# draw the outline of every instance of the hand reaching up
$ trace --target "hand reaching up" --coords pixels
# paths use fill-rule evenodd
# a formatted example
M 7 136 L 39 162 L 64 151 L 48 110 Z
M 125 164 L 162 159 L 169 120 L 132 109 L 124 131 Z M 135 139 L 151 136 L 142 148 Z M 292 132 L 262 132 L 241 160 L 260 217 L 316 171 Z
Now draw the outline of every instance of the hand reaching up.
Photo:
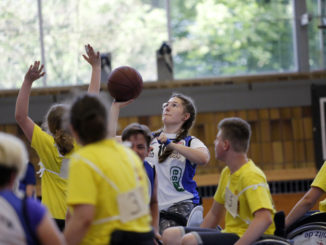
M 97 66 L 101 66 L 101 62 L 100 53 L 98 52 L 95 53 L 95 52 L 93 48 L 90 44 L 86 44 L 88 45 L 85 45 L 86 55 L 84 54 L 82 55 L 85 60 L 93 67 Z
M 31 82 L 31 83 L 43 76 L 45 75 L 45 72 L 43 70 L 43 65 L 40 66 L 40 61 L 35 61 L 33 65 L 31 65 L 29 69 L 25 75 L 25 80 Z

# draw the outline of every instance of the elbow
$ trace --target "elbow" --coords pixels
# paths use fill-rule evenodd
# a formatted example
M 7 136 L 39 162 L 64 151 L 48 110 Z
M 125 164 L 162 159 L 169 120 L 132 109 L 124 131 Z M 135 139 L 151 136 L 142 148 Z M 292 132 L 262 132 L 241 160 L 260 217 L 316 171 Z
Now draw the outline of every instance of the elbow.
M 267 228 L 271 225 L 272 225 L 274 221 L 273 222 L 272 215 L 269 215 L 267 219 L 266 220 L 266 224 Z
M 307 196 L 303 199 L 302 203 L 304 207 L 305 205 L 305 208 L 307 211 L 311 209 L 315 204 L 315 200 L 311 199 L 311 198 Z
M 93 221 L 93 217 L 87 216 L 88 217 L 83 217 L 83 219 L 81 219 L 81 226 L 84 228 L 82 229 L 88 230 L 88 229 L 91 225 Z
M 200 160 L 198 164 L 203 166 L 208 164 L 210 160 L 210 156 L 211 155 L 207 154 L 206 155 L 202 157 L 201 162 Z
M 18 113 L 16 111 L 15 113 L 15 119 L 16 121 L 19 125 L 22 124 L 22 123 L 24 119 L 24 117 Z

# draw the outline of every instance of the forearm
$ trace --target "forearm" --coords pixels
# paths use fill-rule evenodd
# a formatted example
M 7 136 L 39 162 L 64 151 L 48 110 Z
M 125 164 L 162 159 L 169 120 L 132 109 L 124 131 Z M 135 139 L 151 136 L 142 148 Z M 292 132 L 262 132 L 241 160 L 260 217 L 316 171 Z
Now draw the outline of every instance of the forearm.
M 29 197 L 34 197 L 35 191 L 35 185 L 34 185 L 28 184 L 30 185 L 26 185 L 26 196 Z
M 88 89 L 88 93 L 90 93 L 99 94 L 101 86 L 101 66 L 99 65 L 95 65 L 97 66 L 92 66 L 92 70 L 91 79 Z
M 261 213 L 257 215 L 255 215 L 255 217 L 250 224 L 248 228 L 244 234 L 235 244 L 236 245 L 249 245 L 260 238 L 272 223 L 272 218 L 269 210 L 266 210 Z
M 152 226 L 154 230 L 155 234 L 159 233 L 159 212 L 158 205 L 157 201 L 155 202 L 151 202 L 150 206 L 152 219 Z
M 321 189 L 314 187 L 312 187 L 297 203 L 292 209 L 286 218 L 285 223 L 285 227 L 287 228 L 306 213 L 306 212 L 310 210 L 322 195 L 324 193 Z
M 218 203 L 214 200 L 211 208 L 205 217 L 201 225 L 199 226 L 202 228 L 216 228 L 220 223 L 224 217 L 225 215 L 225 210 L 223 205 L 219 203 Z
M 185 158 L 194 163 L 201 165 L 205 165 L 209 162 L 210 156 L 208 150 L 204 148 L 196 148 L 196 149 L 185 146 L 176 143 L 172 143 L 172 142 L 167 146 L 169 147 L 183 155 Z
M 200 228 L 216 228 L 218 224 L 218 222 L 209 212 L 205 217 L 201 225 L 200 224 Z
M 26 80 L 25 79 L 20 90 L 19 91 L 16 102 L 15 114 L 15 118 L 18 123 L 18 124 L 27 118 L 29 109 L 29 99 L 31 91 L 32 86 L 32 82 L 30 82 Z
M 77 219 L 73 214 L 72 218 L 71 216 L 65 230 L 64 231 L 64 235 L 68 245 L 75 245 L 80 244 L 82 240 L 89 228 L 91 224 L 90 222 L 85 221 Z
M 112 103 L 110 110 L 109 116 L 108 131 L 109 137 L 115 137 L 116 135 L 117 128 L 119 115 L 120 111 L 120 108 L 118 104 L 116 103 Z

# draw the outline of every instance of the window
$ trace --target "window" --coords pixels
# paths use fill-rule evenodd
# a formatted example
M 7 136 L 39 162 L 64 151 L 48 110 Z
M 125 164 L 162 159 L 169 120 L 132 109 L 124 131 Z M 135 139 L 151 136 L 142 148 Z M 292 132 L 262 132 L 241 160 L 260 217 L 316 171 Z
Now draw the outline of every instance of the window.
M 180 78 L 208 77 L 229 75 L 292 71 L 296 70 L 293 52 L 293 14 L 291 1 L 247 0 L 240 1 L 236 0 L 193 0 L 189 1 L 173 0 L 171 4 L 171 18 L 173 38 L 175 77 Z
M 39 42 L 39 29 L 38 22 L 37 5 L 34 0 L 17 0 L 13 1 L 7 0 L 2 0 L 0 3 L 0 34 L 0 51 L 1 55 L 0 62 L 0 88 L 4 89 L 17 88 L 21 83 L 24 75 L 28 68 L 30 63 L 37 59 L 40 59 L 41 54 Z

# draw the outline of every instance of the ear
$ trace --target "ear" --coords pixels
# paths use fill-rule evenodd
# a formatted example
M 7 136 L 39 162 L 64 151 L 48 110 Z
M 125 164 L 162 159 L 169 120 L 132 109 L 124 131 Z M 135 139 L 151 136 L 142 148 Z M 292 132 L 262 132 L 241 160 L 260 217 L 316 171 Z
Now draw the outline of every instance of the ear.
M 190 117 L 190 113 L 185 113 L 184 117 L 184 121 L 187 121 Z
M 230 142 L 229 140 L 223 140 L 224 146 L 223 144 L 223 149 L 226 151 L 228 151 L 230 148 L 231 147 Z

